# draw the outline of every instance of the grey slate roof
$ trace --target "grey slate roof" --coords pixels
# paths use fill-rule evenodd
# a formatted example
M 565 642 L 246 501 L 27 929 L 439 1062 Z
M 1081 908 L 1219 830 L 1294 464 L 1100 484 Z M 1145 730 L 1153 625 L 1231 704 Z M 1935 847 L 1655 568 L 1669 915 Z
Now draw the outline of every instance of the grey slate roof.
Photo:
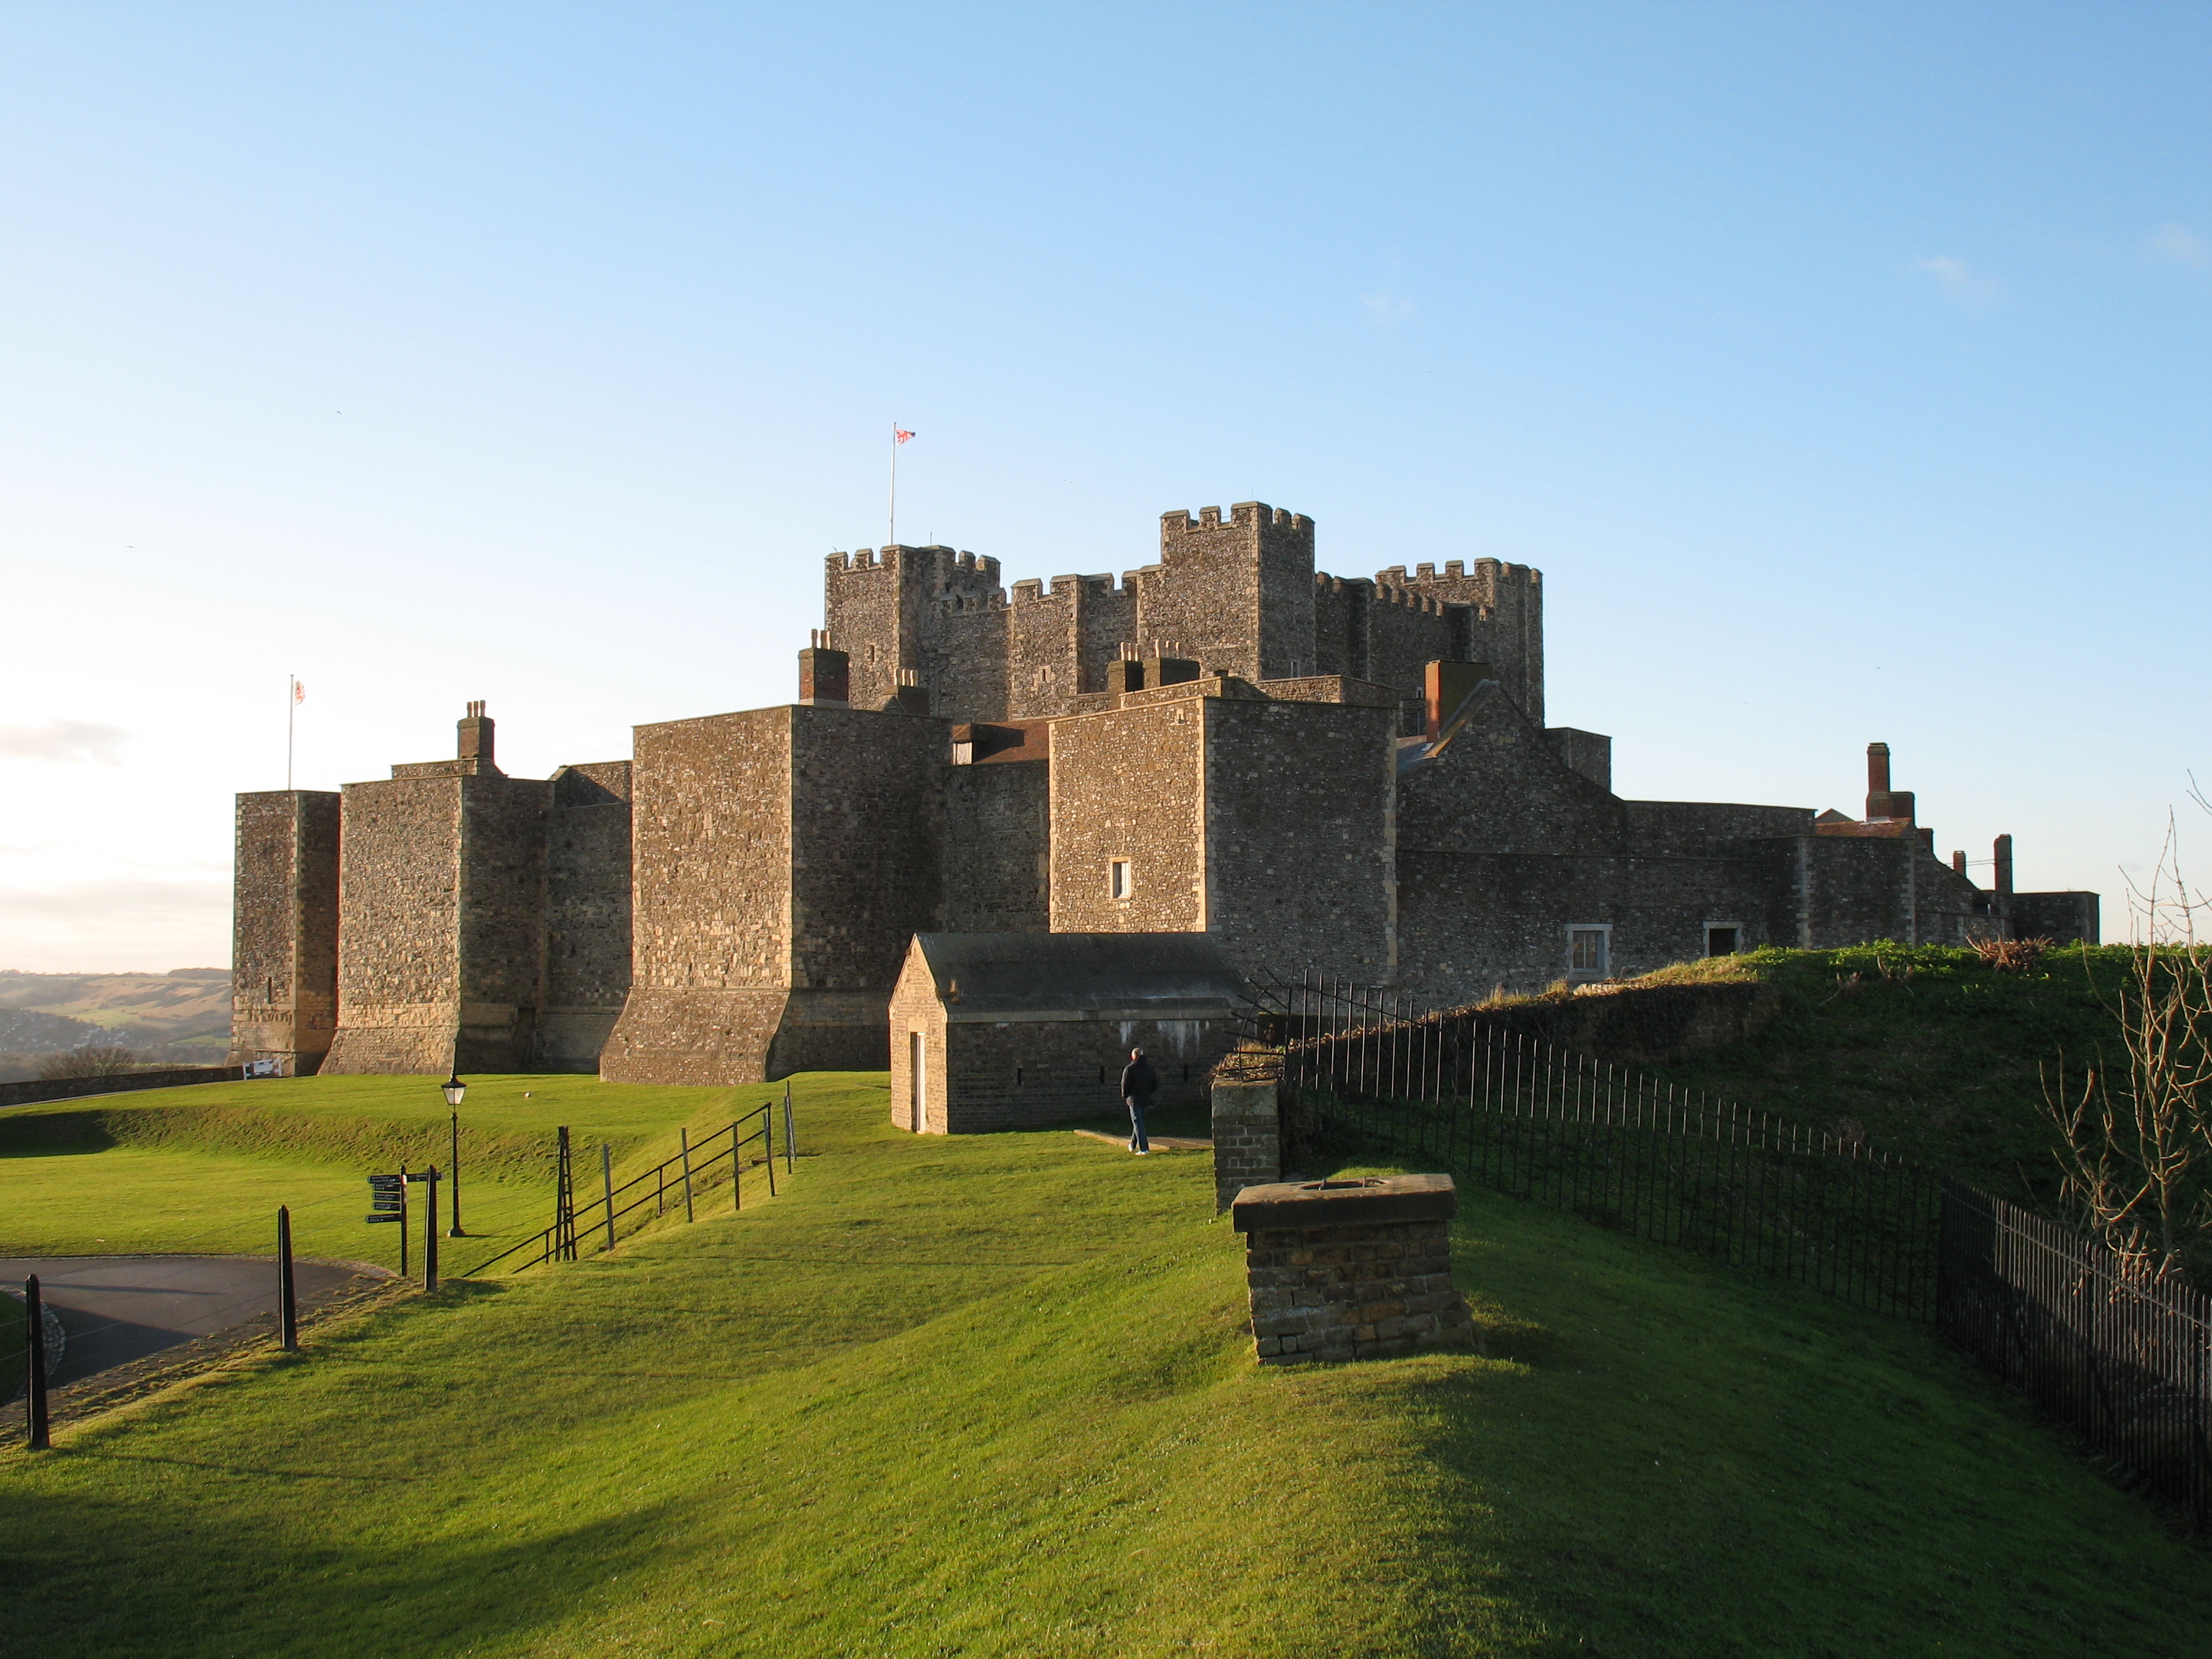
M 1207 935 L 1193 933 L 921 933 L 914 937 L 951 1022 L 1224 1018 L 1236 1012 L 1245 993 L 1245 981 Z

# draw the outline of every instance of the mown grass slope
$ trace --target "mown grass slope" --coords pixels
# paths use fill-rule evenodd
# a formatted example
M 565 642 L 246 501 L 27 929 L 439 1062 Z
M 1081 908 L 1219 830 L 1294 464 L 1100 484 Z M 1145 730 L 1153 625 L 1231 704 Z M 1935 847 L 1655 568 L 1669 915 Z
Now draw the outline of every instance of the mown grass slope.
M 1060 1131 L 921 1140 L 890 1130 L 879 1086 L 804 1107 L 799 1168 L 781 1200 L 635 1238 L 611 1255 L 413 1301 L 81 1431 L 47 1457 L 0 1454 L 0 1554 L 17 1564 L 12 1626 L 27 1650 L 52 1655 L 410 1654 L 902 1655 L 2069 1654 L 2195 1651 L 2212 1609 L 2208 1565 L 1918 1333 L 1505 1200 L 1469 1193 L 1455 1249 L 1491 1351 L 1304 1371 L 1260 1371 L 1249 1362 L 1237 1240 L 1212 1211 L 1203 1156 L 1133 1158 Z

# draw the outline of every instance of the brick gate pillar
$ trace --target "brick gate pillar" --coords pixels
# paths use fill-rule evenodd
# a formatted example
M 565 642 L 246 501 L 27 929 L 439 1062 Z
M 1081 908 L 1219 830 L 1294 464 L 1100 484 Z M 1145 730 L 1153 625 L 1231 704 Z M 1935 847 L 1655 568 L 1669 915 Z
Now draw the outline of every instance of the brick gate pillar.
M 1278 1182 L 1282 1177 L 1279 1063 L 1276 1056 L 1236 1054 L 1224 1058 L 1212 1081 L 1212 1123 L 1218 1213 L 1229 1208 L 1239 1192 L 1247 1188 Z

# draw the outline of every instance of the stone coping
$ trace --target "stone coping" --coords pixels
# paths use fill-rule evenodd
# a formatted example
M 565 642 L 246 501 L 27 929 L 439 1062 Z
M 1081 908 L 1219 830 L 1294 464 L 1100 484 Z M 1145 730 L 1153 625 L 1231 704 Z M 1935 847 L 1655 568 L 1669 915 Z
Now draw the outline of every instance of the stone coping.
M 1454 1178 L 1443 1173 L 1248 1186 L 1235 1197 L 1231 1206 L 1233 1228 L 1241 1232 L 1427 1220 L 1449 1220 L 1457 1213 Z

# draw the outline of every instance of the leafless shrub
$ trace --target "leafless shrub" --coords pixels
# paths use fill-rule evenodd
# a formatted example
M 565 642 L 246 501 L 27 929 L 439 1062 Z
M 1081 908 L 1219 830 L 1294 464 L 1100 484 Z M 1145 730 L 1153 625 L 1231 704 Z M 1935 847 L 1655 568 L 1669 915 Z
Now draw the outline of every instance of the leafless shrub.
M 1997 972 L 2023 974 L 2033 969 L 2048 952 L 2055 948 L 2054 941 L 2046 938 L 2030 939 L 1976 939 L 1972 945 L 1984 963 Z
M 2045 1080 L 2044 1110 L 2060 1134 L 2055 1154 L 2062 1172 L 2061 1198 L 2137 1273 L 2154 1281 L 2179 1272 L 2191 1250 L 2212 1240 L 2212 947 L 2197 942 L 2196 923 L 2208 902 L 2185 880 L 2172 825 L 2148 885 L 2129 884 L 2135 939 L 2125 977 L 2107 1006 L 2119 1030 L 2122 1060 L 2093 1066 L 2072 1084 L 2062 1062 Z
M 50 1054 L 42 1062 L 38 1074 L 41 1081 L 108 1076 L 131 1072 L 138 1064 L 138 1056 L 130 1048 L 115 1045 L 90 1045 Z

